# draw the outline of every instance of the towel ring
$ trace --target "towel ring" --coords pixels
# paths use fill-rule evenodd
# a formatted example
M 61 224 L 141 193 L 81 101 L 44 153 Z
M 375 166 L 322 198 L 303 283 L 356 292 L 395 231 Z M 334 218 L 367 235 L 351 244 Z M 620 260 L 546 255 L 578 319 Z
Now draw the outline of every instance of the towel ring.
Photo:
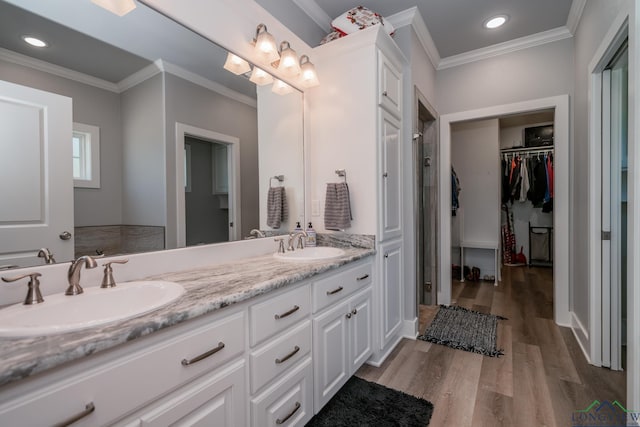
M 346 170 L 344 169 L 339 169 L 335 170 L 335 172 L 339 177 L 343 177 L 344 179 L 345 184 L 347 180 L 346 175 Z
M 271 187 L 272 182 L 274 179 L 281 183 L 284 181 L 284 175 L 276 175 L 271 177 L 270 176 L 269 186 Z

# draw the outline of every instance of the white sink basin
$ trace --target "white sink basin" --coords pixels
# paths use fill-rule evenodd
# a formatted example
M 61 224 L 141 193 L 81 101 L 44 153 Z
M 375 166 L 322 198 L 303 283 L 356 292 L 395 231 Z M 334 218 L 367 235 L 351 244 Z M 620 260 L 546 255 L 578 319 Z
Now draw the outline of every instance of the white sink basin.
M 338 257 L 344 255 L 344 250 L 332 247 L 310 247 L 302 249 L 298 249 L 294 251 L 288 251 L 285 253 L 275 253 L 274 258 L 290 261 L 309 261 L 324 260 Z
M 85 288 L 82 294 L 71 296 L 60 294 L 45 296 L 43 303 L 32 305 L 16 304 L 0 310 L 0 336 L 9 337 L 46 335 L 83 329 L 129 318 L 154 310 L 171 302 L 184 293 L 184 288 L 177 283 L 160 281 L 135 281 L 118 284 L 117 287 L 104 289 L 97 287 Z

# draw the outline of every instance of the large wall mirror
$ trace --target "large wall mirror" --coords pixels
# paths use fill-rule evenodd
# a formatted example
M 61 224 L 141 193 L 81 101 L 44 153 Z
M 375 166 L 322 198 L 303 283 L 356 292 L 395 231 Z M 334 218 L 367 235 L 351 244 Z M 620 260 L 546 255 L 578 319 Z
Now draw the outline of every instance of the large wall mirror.
M 44 264 L 46 257 L 38 257 L 39 248 L 49 248 L 57 262 L 70 261 L 74 256 L 103 252 L 106 256 L 237 240 L 249 237 L 253 228 L 277 233 L 287 231 L 304 218 L 303 94 L 295 89 L 286 94 L 272 92 L 272 85 L 258 86 L 249 80 L 250 72 L 237 75 L 223 68 L 228 51 L 140 3 L 131 13 L 120 18 L 87 0 L 58 0 L 54 2 L 35 0 L 1 0 L 0 11 L 0 173 L 0 267 Z M 277 213 L 277 221 L 268 220 L 268 193 L 272 187 L 284 187 L 287 209 Z M 24 36 L 40 37 L 48 47 L 34 47 L 24 43 Z

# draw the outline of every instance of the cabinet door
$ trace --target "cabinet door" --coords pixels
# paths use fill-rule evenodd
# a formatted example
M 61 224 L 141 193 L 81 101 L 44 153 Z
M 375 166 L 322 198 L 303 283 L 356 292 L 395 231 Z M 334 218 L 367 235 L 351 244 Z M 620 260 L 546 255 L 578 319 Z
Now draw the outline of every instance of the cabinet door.
M 367 289 L 364 293 L 354 296 L 350 303 L 352 317 L 349 319 L 350 327 L 350 350 L 349 357 L 351 374 L 355 373 L 360 366 L 367 360 L 372 353 L 372 323 L 371 300 L 371 290 Z
M 380 105 L 400 119 L 401 116 L 402 75 L 398 68 L 393 65 L 379 50 L 378 53 L 379 77 L 379 97 L 378 101 Z
M 401 242 L 388 245 L 383 245 L 381 248 L 382 259 L 381 257 L 381 276 L 382 280 L 381 289 L 382 315 L 382 335 L 381 348 L 384 348 L 395 335 L 401 326 L 402 316 L 402 261 Z
M 319 411 L 349 378 L 348 345 L 348 320 L 346 316 L 349 311 L 348 302 L 344 302 L 314 320 L 313 333 L 314 343 L 313 347 L 314 353 L 314 411 Z
M 380 241 L 386 241 L 392 238 L 401 236 L 402 203 L 401 184 L 402 160 L 401 151 L 402 153 L 400 122 L 384 109 L 379 108 L 379 121 L 380 129 L 379 140 L 380 188 L 379 209 L 380 213 L 379 232 Z

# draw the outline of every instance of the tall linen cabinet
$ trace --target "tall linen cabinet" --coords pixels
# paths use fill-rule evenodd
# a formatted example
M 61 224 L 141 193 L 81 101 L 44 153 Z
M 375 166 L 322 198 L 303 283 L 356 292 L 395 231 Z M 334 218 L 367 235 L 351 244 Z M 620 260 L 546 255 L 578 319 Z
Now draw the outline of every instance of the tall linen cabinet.
M 377 253 L 375 261 L 372 306 L 373 354 L 368 363 L 377 365 L 383 361 L 403 336 L 404 310 L 403 255 L 403 191 L 402 187 L 403 165 L 403 146 L 411 141 L 402 133 L 403 109 L 403 70 L 408 63 L 389 35 L 377 25 L 315 48 L 313 53 L 322 85 L 306 92 L 308 130 L 305 145 L 308 149 L 307 163 L 310 179 L 309 187 L 312 220 L 316 229 L 324 232 L 324 211 L 326 184 L 346 180 L 349 188 L 353 220 L 346 233 L 375 235 Z M 339 169 L 346 170 L 346 178 L 339 177 L 335 172 Z

